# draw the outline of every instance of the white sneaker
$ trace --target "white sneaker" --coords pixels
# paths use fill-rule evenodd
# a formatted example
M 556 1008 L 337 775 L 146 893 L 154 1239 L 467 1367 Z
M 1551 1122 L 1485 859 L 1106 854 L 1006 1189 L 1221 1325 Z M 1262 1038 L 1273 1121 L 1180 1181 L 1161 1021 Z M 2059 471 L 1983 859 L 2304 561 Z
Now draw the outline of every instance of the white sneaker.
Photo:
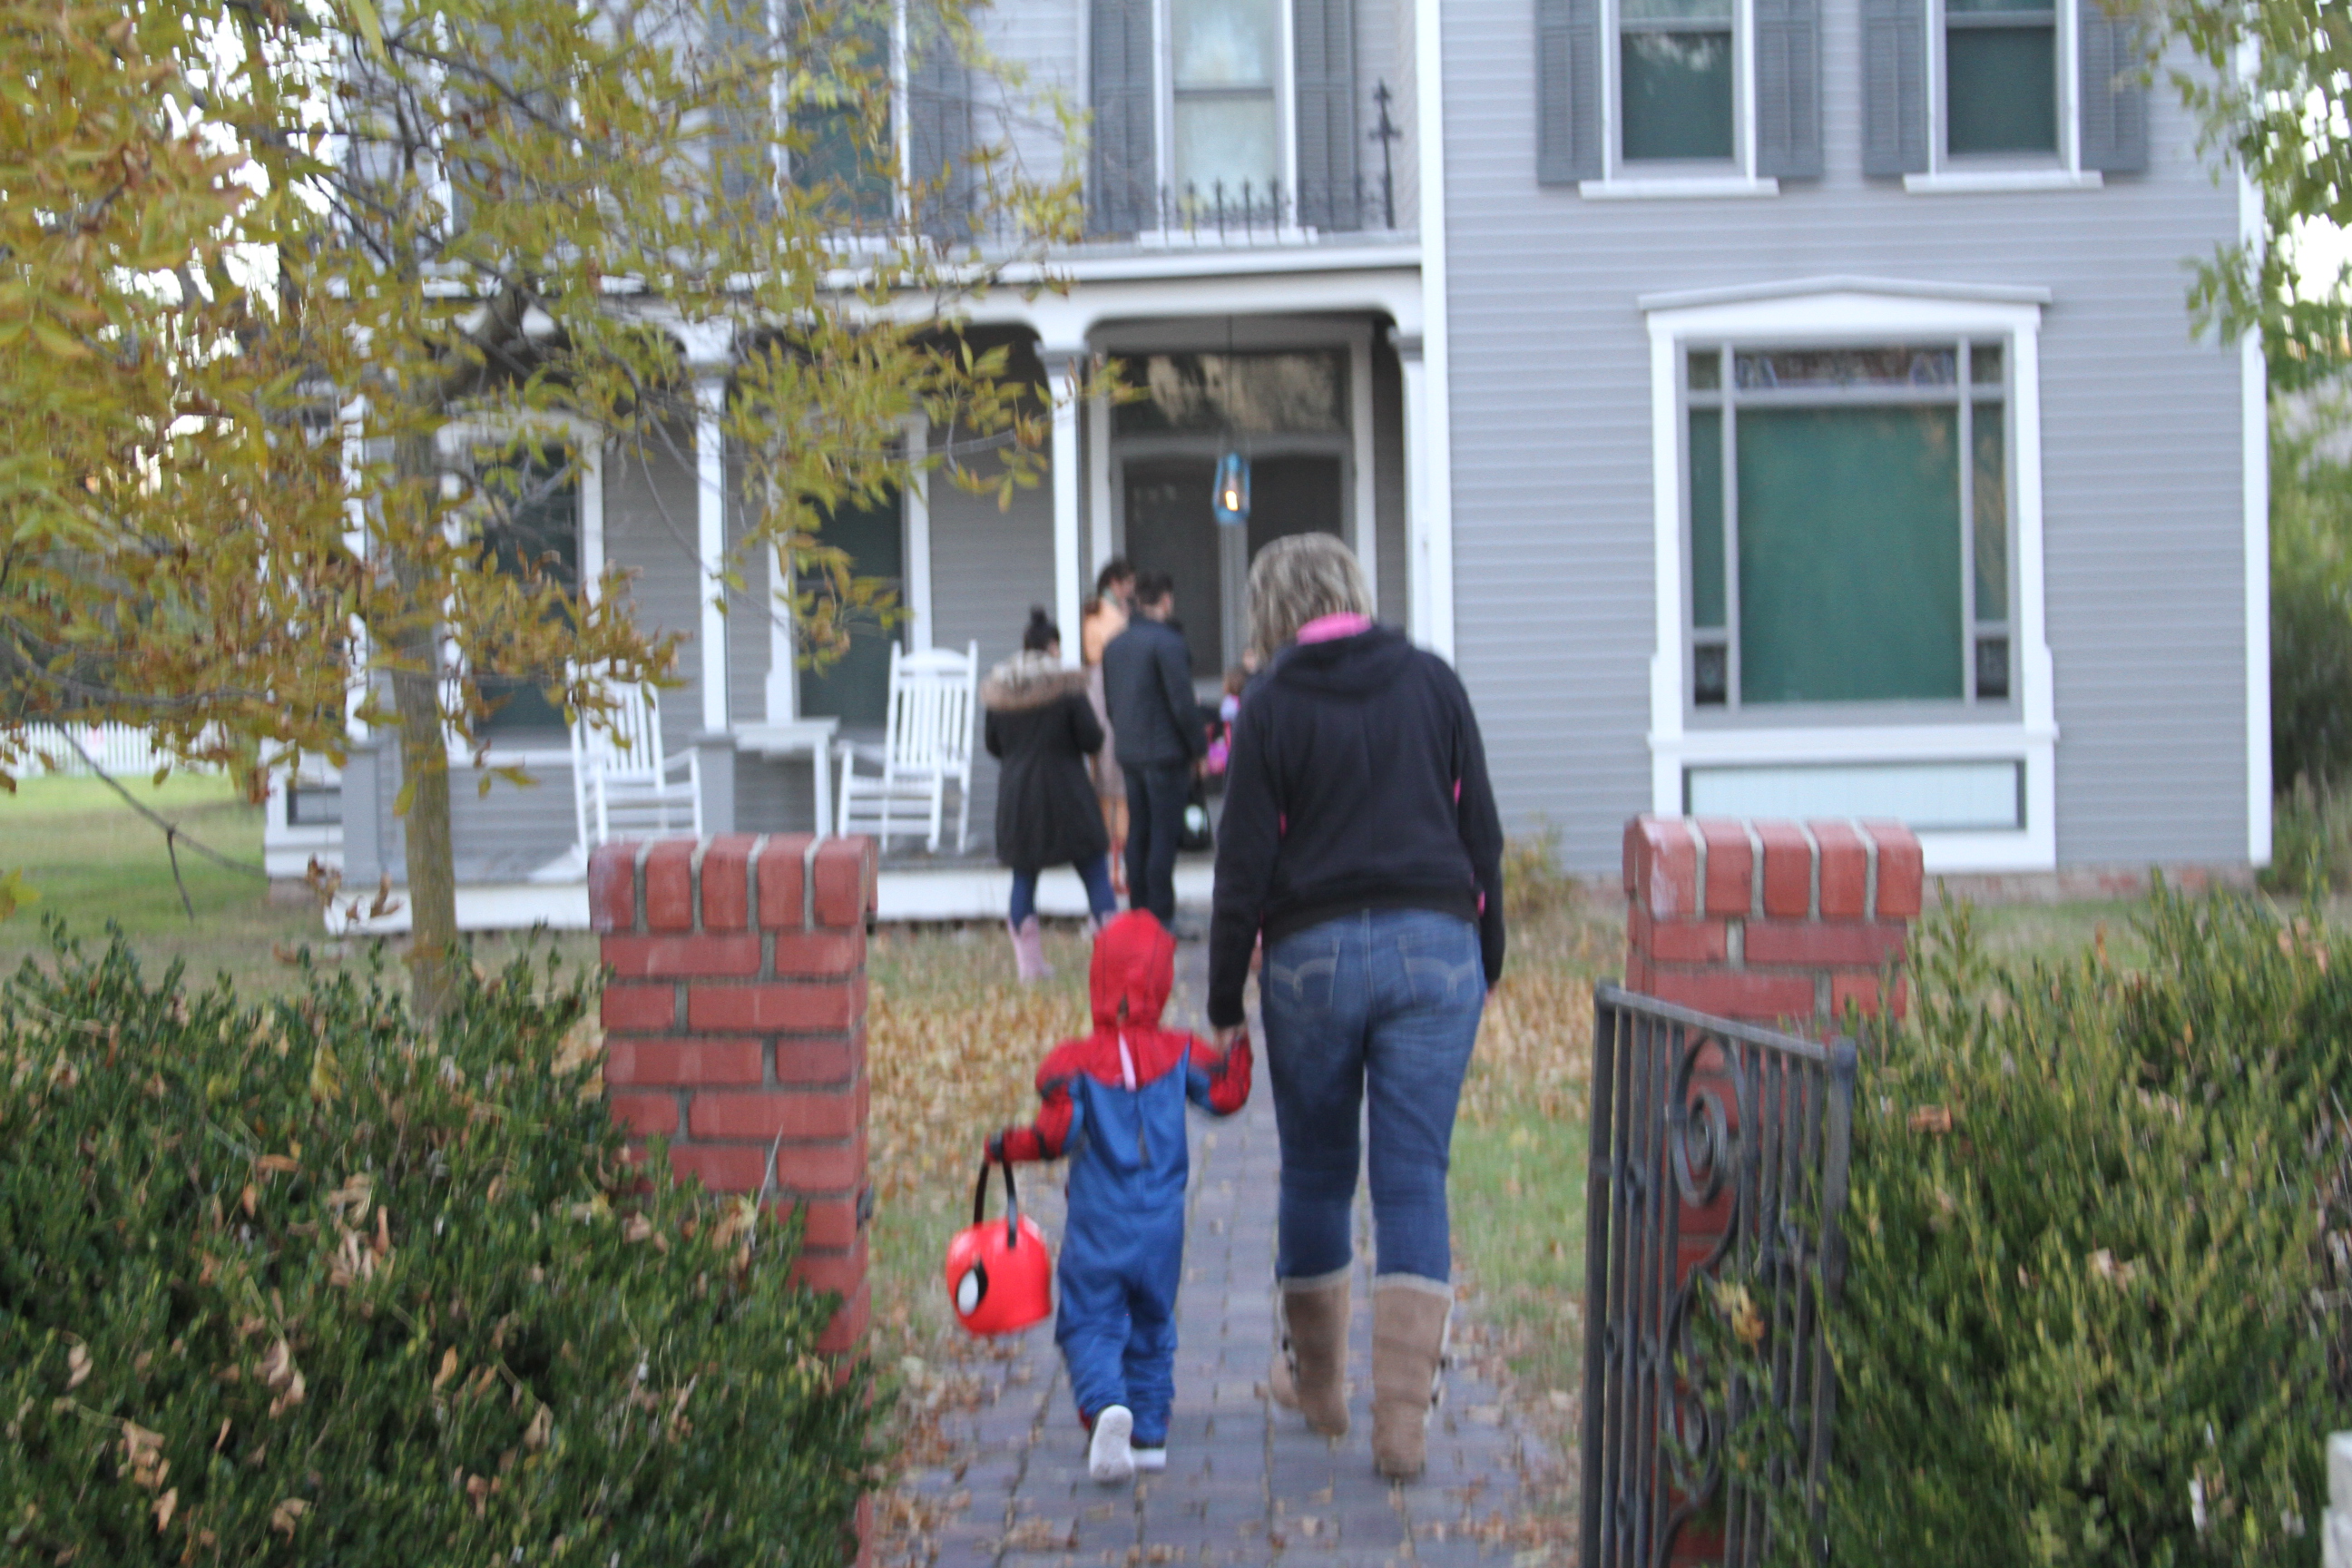
M 1122 1405 L 1110 1405 L 1097 1415 L 1089 1444 L 1088 1466 L 1091 1478 L 1098 1483 L 1110 1484 L 1130 1479 L 1137 1467 L 1136 1458 L 1129 1444 L 1133 1424 L 1130 1411 Z
M 1163 1445 L 1157 1447 L 1134 1447 L 1130 1449 L 1134 1470 L 1139 1473 L 1151 1473 L 1165 1472 L 1168 1463 L 1167 1447 Z

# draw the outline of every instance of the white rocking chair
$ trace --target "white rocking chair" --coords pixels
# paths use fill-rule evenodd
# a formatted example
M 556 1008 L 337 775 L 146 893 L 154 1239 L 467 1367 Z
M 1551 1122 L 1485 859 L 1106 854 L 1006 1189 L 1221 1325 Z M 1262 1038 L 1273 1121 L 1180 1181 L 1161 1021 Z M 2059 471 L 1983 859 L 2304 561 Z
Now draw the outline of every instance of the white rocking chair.
M 698 756 L 692 749 L 676 759 L 665 756 L 657 697 L 649 689 L 625 691 L 606 727 L 590 726 L 584 720 L 573 726 L 572 737 L 577 824 L 583 846 L 602 846 L 616 837 L 626 838 L 699 837 L 703 834 Z
M 942 836 L 946 791 L 951 783 L 958 790 L 957 851 L 962 853 L 967 844 L 977 710 L 978 655 L 976 640 L 963 652 L 935 648 L 908 654 L 892 646 L 885 740 L 880 747 L 846 742 L 836 744 L 842 769 L 835 800 L 838 833 L 870 832 L 886 850 L 893 834 L 926 833 L 928 848 L 936 854 Z M 879 765 L 879 774 L 856 771 L 860 762 Z

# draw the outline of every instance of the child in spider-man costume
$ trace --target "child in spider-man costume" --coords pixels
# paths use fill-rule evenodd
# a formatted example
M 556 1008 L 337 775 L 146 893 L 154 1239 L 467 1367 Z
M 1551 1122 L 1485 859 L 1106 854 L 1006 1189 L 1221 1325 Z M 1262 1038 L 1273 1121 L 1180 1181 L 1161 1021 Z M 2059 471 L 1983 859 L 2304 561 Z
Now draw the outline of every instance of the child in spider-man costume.
M 1159 1027 L 1173 979 L 1174 938 L 1148 912 L 1134 911 L 1111 920 L 1097 939 L 1089 974 L 1094 1033 L 1056 1045 L 1037 1073 L 1043 1110 L 1032 1126 L 1010 1128 L 988 1140 L 989 1157 L 1027 1162 L 1069 1157 L 1066 1218 L 1057 1270 L 1060 1296 L 1056 1330 L 1082 1421 L 1089 1431 L 1089 1473 L 1105 1483 L 1165 1467 L 1176 1335 L 1173 1305 L 1181 1276 L 1188 1161 L 1184 1105 L 1188 1100 L 1222 1117 L 1240 1110 L 1249 1094 L 1253 1056 L 1245 1035 L 1223 1054 L 1203 1038 Z

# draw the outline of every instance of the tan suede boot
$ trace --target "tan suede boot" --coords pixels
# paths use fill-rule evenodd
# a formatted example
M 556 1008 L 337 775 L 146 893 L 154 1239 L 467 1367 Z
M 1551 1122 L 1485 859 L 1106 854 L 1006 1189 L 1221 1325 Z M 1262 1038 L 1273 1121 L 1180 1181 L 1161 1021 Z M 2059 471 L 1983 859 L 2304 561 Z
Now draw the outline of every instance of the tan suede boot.
M 1373 1295 L 1373 1457 L 1377 1472 L 1392 1480 L 1417 1479 L 1424 1468 L 1426 1423 L 1437 1396 L 1449 1327 L 1453 1298 L 1450 1285 L 1412 1275 L 1376 1278 Z
M 1275 1353 L 1268 1384 L 1276 1403 L 1301 1412 L 1311 1429 L 1332 1439 L 1344 1436 L 1349 1427 L 1346 1398 L 1346 1348 L 1349 1314 L 1349 1286 L 1348 1270 L 1311 1280 L 1277 1282 Z

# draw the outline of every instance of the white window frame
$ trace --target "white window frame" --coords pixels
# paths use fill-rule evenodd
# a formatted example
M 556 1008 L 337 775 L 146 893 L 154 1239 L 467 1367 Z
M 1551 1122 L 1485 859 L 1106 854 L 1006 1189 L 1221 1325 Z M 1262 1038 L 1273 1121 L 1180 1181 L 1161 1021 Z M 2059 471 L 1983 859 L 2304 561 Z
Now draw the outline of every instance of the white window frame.
M 1601 0 L 1603 176 L 1580 184 L 1580 195 L 1591 199 L 1637 199 L 1778 195 L 1779 179 L 1756 174 L 1757 147 L 1752 0 L 1732 0 L 1734 154 L 1727 167 L 1717 163 L 1627 163 L 1622 154 L 1621 0 Z
M 1154 193 L 1156 221 L 1165 221 L 1182 194 L 1177 190 L 1174 152 L 1173 6 L 1177 0 L 1153 0 L 1155 154 L 1158 191 Z M 1295 216 L 1297 188 L 1296 19 L 1291 0 L 1269 0 L 1277 9 L 1279 26 L 1274 84 L 1277 135 L 1276 165 L 1286 189 L 1292 193 L 1292 212 Z M 1286 219 L 1280 225 L 1286 231 L 1295 227 L 1295 221 Z
M 1687 769 L 1714 766 L 2011 761 L 2022 765 L 2024 821 L 2021 828 L 1919 832 L 1931 871 L 2046 870 L 2056 866 L 2053 671 L 2046 634 L 2038 337 L 2046 290 L 1832 279 L 1775 286 L 1644 297 L 1652 363 L 1656 642 L 1651 668 L 1652 810 L 1664 815 L 1682 814 Z M 1737 710 L 1723 724 L 1689 722 L 1681 373 L 1686 344 L 1899 343 L 1933 337 L 2001 342 L 2008 360 L 2012 529 L 2011 700 L 1998 717 L 1955 702 L 1949 718 L 1825 721 L 1808 713 L 1791 721 L 1753 708 Z
M 1919 0 L 1927 5 L 1926 69 L 1930 104 L 1929 170 L 1905 175 L 1906 191 L 1924 195 L 2088 189 L 2103 186 L 2103 174 L 2080 167 L 2079 14 L 2075 0 L 2053 0 L 2056 58 L 2058 146 L 2054 156 L 2042 153 L 1975 153 L 1955 157 L 1948 152 L 1947 0 Z

